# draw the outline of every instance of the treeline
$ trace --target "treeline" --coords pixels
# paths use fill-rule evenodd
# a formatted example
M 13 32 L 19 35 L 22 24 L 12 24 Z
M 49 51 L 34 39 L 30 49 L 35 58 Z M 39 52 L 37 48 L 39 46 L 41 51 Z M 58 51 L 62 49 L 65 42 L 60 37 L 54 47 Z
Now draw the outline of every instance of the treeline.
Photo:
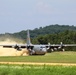
M 33 44 L 34 43 L 41 44 L 47 44 L 49 42 L 52 44 L 57 44 L 61 42 L 68 44 L 76 44 L 76 31 L 72 31 L 66 30 L 66 31 L 58 33 L 52 34 L 40 35 L 37 37 L 32 39 Z
M 66 25 L 62 25 L 54 24 L 56 25 L 51 25 L 43 27 L 35 28 L 34 30 L 30 30 L 30 34 L 31 38 L 37 38 L 41 36 L 41 35 L 44 36 L 48 36 L 49 35 L 53 36 L 54 39 L 54 35 L 56 38 L 55 34 L 56 35 L 63 33 L 64 34 L 68 31 L 74 31 L 75 33 L 76 29 L 76 28 L 73 24 L 72 26 Z M 16 39 L 16 37 L 21 39 L 26 40 L 27 34 L 27 30 L 22 30 L 24 31 L 13 33 L 14 34 L 10 33 L 0 34 L 0 39 L 1 37 L 4 38 L 9 38 L 7 37 L 11 38 L 9 37 L 15 37 Z M 59 37 L 59 36 L 58 35 L 58 37 Z M 65 37 L 64 36 L 64 38 L 65 38 Z
M 32 41 L 33 44 L 49 44 L 47 43 L 54 44 L 60 44 L 61 41 L 63 44 L 76 44 L 76 31 L 72 31 L 66 30 L 66 31 L 58 33 L 52 34 L 41 35 L 36 38 L 33 38 Z M 76 47 L 66 47 L 66 50 L 71 50 L 76 51 Z
M 76 27 L 72 25 L 73 26 L 65 25 L 61 25 L 55 24 L 57 25 L 51 25 L 43 27 L 37 28 L 33 29 L 35 30 L 30 30 L 30 34 L 31 38 L 34 38 L 40 35 L 51 34 L 55 34 L 66 31 L 67 30 L 72 31 L 76 31 Z M 11 34 L 9 35 L 12 35 L 16 37 L 21 38 L 25 40 L 26 39 L 27 31 L 28 30 L 23 30 L 23 31 Z
M 57 25 L 50 25 L 45 27 L 35 28 L 34 30 L 30 30 L 31 40 L 33 44 L 49 44 L 47 43 L 56 44 L 60 44 L 58 43 L 63 42 L 63 44 L 76 44 L 76 27 L 72 25 L 73 26 L 65 25 L 61 25 L 55 24 Z M 28 31 L 24 30 L 23 31 L 11 34 L 11 33 L 0 34 L 0 39 L 2 37 L 3 38 L 7 38 L 5 37 L 9 38 L 11 37 L 18 38 L 24 40 L 24 44 L 25 43 L 27 34 L 27 32 Z M 76 50 L 76 47 L 70 47 L 72 48 L 68 48 L 67 50 Z
M 37 37 L 41 35 L 52 34 L 58 34 L 65 31 L 76 31 L 76 28 L 73 24 L 72 26 L 66 25 L 62 25 L 54 24 L 56 25 L 51 25 L 43 27 L 35 28 L 34 30 L 30 30 L 30 34 L 31 38 L 33 38 Z M 1 36 L 6 37 L 11 37 L 9 36 L 14 37 L 20 38 L 25 40 L 26 39 L 27 31 L 28 30 L 22 30 L 24 31 L 13 33 L 14 34 L 10 33 L 0 34 L 0 37 L 3 37 Z

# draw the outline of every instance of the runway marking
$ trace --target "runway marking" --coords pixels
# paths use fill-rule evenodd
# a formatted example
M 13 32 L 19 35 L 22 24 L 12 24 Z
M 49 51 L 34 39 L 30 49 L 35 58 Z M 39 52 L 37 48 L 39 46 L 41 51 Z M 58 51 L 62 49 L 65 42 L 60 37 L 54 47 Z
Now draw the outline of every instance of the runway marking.
M 0 62 L 0 64 L 16 64 L 23 65 L 21 64 L 28 65 L 47 65 L 52 66 L 53 64 L 53 66 L 57 65 L 64 66 L 76 66 L 76 63 L 42 63 L 30 62 Z

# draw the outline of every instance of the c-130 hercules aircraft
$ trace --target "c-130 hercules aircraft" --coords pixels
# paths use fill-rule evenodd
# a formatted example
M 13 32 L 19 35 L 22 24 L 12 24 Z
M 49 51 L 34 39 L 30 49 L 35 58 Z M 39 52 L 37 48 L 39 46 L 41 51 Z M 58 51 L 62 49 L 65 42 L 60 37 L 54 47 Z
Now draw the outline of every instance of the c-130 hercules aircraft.
M 41 45 L 42 44 L 39 45 L 35 44 L 35 45 L 31 43 L 30 38 L 29 30 L 27 30 L 27 43 L 26 44 L 22 44 L 8 45 L 0 45 L 1 46 L 3 46 L 3 48 L 13 48 L 18 50 L 19 51 L 20 51 L 24 48 L 26 48 L 29 52 L 30 55 L 42 55 L 46 54 L 48 49 L 51 49 L 51 51 L 61 49 L 63 51 L 64 51 L 64 47 L 75 46 L 76 46 L 76 44 L 63 44 L 62 42 L 59 44 L 53 44 Z

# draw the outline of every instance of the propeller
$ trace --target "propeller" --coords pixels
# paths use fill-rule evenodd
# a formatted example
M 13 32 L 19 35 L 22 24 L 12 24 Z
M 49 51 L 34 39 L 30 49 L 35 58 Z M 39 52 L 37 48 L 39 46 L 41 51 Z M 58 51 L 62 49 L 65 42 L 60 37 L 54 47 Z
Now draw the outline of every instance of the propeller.
M 49 42 L 47 47 L 46 45 L 47 50 L 51 49 L 50 48 L 50 44 L 51 45 Z
M 57 48 L 60 49 L 63 47 L 63 43 L 61 41 L 60 43 L 60 46 Z
M 21 51 L 21 49 L 17 44 L 13 47 L 19 51 Z
M 63 42 L 60 42 L 60 46 L 57 48 L 60 49 L 63 51 L 65 51 Z
M 29 54 L 32 55 L 36 52 L 33 50 L 33 48 L 35 46 L 32 46 L 28 45 L 27 48 L 29 50 Z
M 54 50 L 55 49 L 51 49 L 52 53 Z

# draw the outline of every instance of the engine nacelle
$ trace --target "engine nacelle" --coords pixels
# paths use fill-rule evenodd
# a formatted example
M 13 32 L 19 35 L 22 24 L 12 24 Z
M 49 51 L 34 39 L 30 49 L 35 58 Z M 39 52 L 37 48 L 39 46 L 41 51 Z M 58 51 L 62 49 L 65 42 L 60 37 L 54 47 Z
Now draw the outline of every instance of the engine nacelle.
M 57 49 L 58 48 L 54 48 L 55 52 Z
M 15 45 L 14 48 L 15 49 L 19 51 L 21 51 L 21 48 L 17 45 Z
M 31 55 L 35 55 L 35 51 L 34 50 L 30 50 L 29 53 Z

